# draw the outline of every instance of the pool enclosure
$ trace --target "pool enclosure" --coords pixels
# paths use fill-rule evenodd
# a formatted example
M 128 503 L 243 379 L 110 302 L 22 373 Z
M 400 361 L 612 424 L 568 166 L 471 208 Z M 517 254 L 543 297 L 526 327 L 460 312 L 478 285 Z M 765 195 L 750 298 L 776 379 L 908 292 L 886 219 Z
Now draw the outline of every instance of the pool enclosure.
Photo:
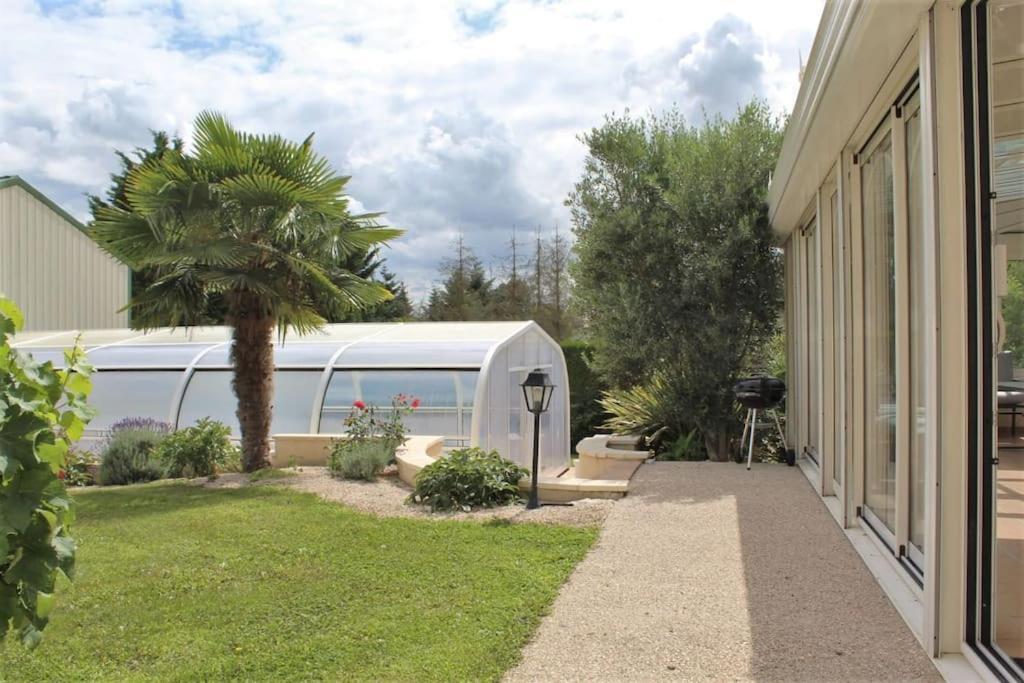
M 565 362 L 559 345 L 534 322 L 434 322 L 430 323 L 360 323 L 328 325 L 321 331 L 304 336 L 290 335 L 276 343 L 272 434 L 344 433 L 344 420 L 357 400 L 389 409 L 392 396 L 402 393 L 420 398 L 420 405 L 405 421 L 409 434 L 443 436 L 447 447 L 470 445 L 497 450 L 504 456 L 528 466 L 532 455 L 533 421 L 525 406 L 520 384 L 534 367 L 546 370 L 557 387 L 548 413 L 543 415 L 541 430 L 541 470 L 562 470 L 569 467 L 569 390 Z M 166 421 L 180 429 L 208 416 L 229 425 L 237 438 L 236 400 L 231 387 L 230 327 L 158 329 L 147 333 L 132 330 L 108 330 L 25 333 L 16 337 L 13 345 L 41 362 L 63 363 L 63 353 L 79 335 L 95 372 L 90 403 L 99 410 L 83 442 L 95 444 L 112 424 L 126 417 L 146 417 Z

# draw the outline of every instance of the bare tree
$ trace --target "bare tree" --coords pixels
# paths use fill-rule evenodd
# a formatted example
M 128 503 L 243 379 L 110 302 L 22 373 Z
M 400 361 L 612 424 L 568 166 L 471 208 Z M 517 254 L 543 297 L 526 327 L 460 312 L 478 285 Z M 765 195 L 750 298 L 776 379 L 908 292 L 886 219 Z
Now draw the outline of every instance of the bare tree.
M 567 331 L 567 301 L 569 292 L 568 269 L 570 250 L 568 242 L 559 230 L 556 222 L 553 235 L 546 248 L 547 253 L 549 298 L 551 311 L 551 331 L 556 340 L 561 340 Z
M 534 316 L 536 320 L 540 321 L 543 316 L 543 297 L 544 289 L 543 285 L 544 253 L 543 240 L 539 223 L 535 235 L 536 239 L 535 254 L 533 262 L 535 295 Z

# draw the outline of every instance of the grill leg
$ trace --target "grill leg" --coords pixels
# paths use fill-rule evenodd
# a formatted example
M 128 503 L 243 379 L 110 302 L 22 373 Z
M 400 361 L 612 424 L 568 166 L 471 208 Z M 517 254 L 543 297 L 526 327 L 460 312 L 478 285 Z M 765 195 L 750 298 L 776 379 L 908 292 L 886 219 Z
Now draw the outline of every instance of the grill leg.
M 783 447 L 783 451 L 788 450 L 788 446 L 785 435 L 781 426 L 776 409 L 771 410 Z
M 748 408 L 745 419 L 743 433 L 741 439 L 739 453 L 742 457 L 742 451 L 745 444 L 750 424 L 751 409 Z
M 748 451 L 747 468 L 748 472 L 751 469 L 752 457 L 756 432 L 757 421 L 757 408 L 751 410 L 752 415 L 749 446 Z

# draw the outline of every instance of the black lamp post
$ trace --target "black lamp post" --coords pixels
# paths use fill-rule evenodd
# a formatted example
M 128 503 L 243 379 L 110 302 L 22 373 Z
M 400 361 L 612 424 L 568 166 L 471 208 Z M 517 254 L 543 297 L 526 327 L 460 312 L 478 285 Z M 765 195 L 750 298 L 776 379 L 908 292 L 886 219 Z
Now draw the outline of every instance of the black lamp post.
M 533 463 L 531 475 L 531 490 L 526 509 L 535 509 L 539 507 L 538 494 L 539 443 L 540 421 L 541 414 L 547 411 L 555 387 L 550 381 L 548 375 L 538 368 L 527 375 L 527 379 L 521 384 L 528 411 L 534 415 L 533 445 Z

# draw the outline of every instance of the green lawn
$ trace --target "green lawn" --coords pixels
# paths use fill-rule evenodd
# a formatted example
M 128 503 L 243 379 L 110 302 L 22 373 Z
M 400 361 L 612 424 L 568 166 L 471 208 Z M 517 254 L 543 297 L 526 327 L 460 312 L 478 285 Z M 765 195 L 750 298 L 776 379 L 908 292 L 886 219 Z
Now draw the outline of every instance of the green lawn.
M 84 679 L 214 680 L 219 679 L 495 680 L 516 661 L 519 651 L 565 579 L 596 538 L 596 530 L 560 527 L 378 518 L 272 485 L 215 491 L 173 482 L 79 493 L 75 536 L 80 545 L 75 586 L 61 594 L 42 645 L 30 654 L 11 641 L 0 652 L 0 679 L 34 681 Z

